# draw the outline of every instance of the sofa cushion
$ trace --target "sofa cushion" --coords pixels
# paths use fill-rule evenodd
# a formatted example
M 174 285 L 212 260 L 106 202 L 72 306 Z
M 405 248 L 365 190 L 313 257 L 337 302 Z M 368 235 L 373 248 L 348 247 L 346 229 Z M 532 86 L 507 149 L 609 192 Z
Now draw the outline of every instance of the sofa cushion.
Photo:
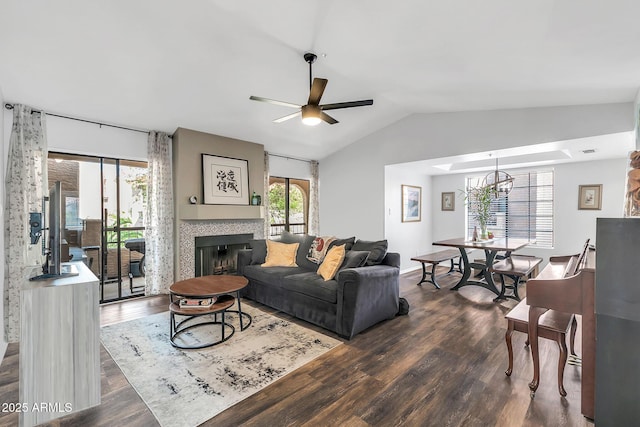
M 353 244 L 352 250 L 357 251 L 369 251 L 370 253 L 368 259 L 367 257 L 366 265 L 376 265 L 381 264 L 387 252 L 388 244 L 387 240 L 375 241 L 368 241 L 358 240 Z
M 337 239 L 333 241 L 329 244 L 329 249 L 330 249 L 334 246 L 345 245 L 345 250 L 347 251 L 352 250 L 352 247 L 355 241 L 355 237 L 356 236 L 344 239 Z
M 282 288 L 290 291 L 299 293 L 325 301 L 329 303 L 337 303 L 337 280 L 330 280 L 326 281 L 315 272 L 305 272 L 286 276 L 282 282 Z
M 345 256 L 345 245 L 341 245 L 339 246 L 335 246 L 330 249 L 329 250 L 322 263 L 319 267 L 317 271 L 318 275 L 322 276 L 325 281 L 333 279 L 337 273 L 344 260 Z
M 244 267 L 243 274 L 248 280 L 256 281 L 276 287 L 281 287 L 284 278 L 289 275 L 302 273 L 307 271 L 299 267 L 274 267 L 264 268 L 259 265 L 250 265 Z
M 263 267 L 297 267 L 296 260 L 296 255 L 299 247 L 299 243 L 289 243 L 291 244 L 269 241 L 266 242 L 267 250 L 266 262 L 260 265 Z
M 261 264 L 265 262 L 267 252 L 267 248 L 265 239 L 253 239 L 249 241 L 249 245 L 252 249 L 251 258 L 251 264 L 253 265 L 257 264 Z
M 319 236 L 314 239 L 307 255 L 307 259 L 312 262 L 316 264 L 321 264 L 328 251 L 330 243 L 335 240 L 336 240 L 336 236 Z
M 318 265 L 308 260 L 307 255 L 312 244 L 316 236 L 310 235 L 299 235 L 285 231 L 281 234 L 280 242 L 285 243 L 298 243 L 300 244 L 298 252 L 296 256 L 296 263 L 297 265 L 306 269 L 316 271 L 318 267 Z
M 370 253 L 369 251 L 356 251 L 352 250 L 346 252 L 344 260 L 338 271 L 342 271 L 343 269 L 350 268 L 356 268 L 364 266 L 368 257 Z

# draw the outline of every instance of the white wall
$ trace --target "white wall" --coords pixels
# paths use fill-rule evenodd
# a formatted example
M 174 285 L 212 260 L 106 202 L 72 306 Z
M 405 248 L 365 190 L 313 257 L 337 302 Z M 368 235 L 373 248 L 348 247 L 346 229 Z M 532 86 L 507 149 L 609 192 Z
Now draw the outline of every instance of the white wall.
M 433 114 L 415 114 L 399 121 L 352 144 L 320 161 L 320 213 L 321 233 L 330 232 L 337 235 L 355 235 L 370 239 L 385 238 L 385 187 L 384 166 L 398 163 L 555 141 L 629 131 L 634 127 L 633 103 L 594 105 Z
M 432 181 L 430 176 L 417 176 L 397 166 L 386 166 L 385 171 L 385 237 L 388 241 L 388 251 L 401 253 L 401 265 L 404 269 L 413 264 L 410 258 L 430 251 L 432 239 L 432 213 L 431 209 L 432 201 Z M 403 184 L 422 187 L 421 222 L 402 222 L 402 195 L 401 190 Z M 356 235 L 356 237 L 369 241 L 368 235 Z
M 56 117 L 47 115 L 46 119 L 48 147 L 50 151 L 98 156 L 143 161 L 147 160 L 147 133 L 136 132 Z M 3 134 L 8 138 L 12 121 L 12 111 L 3 108 L 5 129 Z
M 4 283 L 4 231 L 0 235 L 0 261 L 0 295 L 2 295 L 2 302 L 0 306 L 0 360 L 2 360 L 6 350 L 7 344 L 4 338 Z M 0 176 L 2 176 L 4 183 L 5 171 L 5 166 L 7 159 L 5 146 L 8 146 L 8 136 L 5 140 L 5 124 L 4 120 L 0 120 L 0 152 L 3 156 L 0 162 Z M 4 228 L 4 185 L 0 185 L 0 222 Z M 4 110 L 4 98 L 1 86 L 0 87 L 0 108 Z
M 563 164 L 536 168 L 508 169 L 509 173 L 533 170 L 554 170 L 554 247 L 550 249 L 540 249 L 524 248 L 521 253 L 542 257 L 546 263 L 550 255 L 567 255 L 579 252 L 586 238 L 590 238 L 592 243 L 596 243 L 596 218 L 601 217 L 613 218 L 622 216 L 624 199 L 626 170 L 626 158 Z M 433 241 L 465 236 L 465 202 L 459 191 L 465 187 L 465 178 L 476 174 L 435 175 L 431 178 L 432 194 L 427 203 L 429 211 L 427 219 L 430 230 L 420 230 L 421 234 L 409 235 L 398 230 L 398 218 L 394 226 L 385 225 L 386 235 L 390 241 L 399 242 L 398 249 L 402 256 L 402 271 L 420 268 L 420 263 L 410 261 L 414 249 L 411 242 L 417 240 L 422 242 L 430 237 L 429 244 L 421 248 L 425 252 L 440 250 L 445 248 L 429 245 Z M 602 210 L 578 210 L 578 195 L 579 185 L 603 184 Z M 441 211 L 441 192 L 456 192 L 455 211 Z M 483 254 L 479 251 L 473 257 L 484 258 Z M 415 181 L 425 177 L 413 177 Z
M 311 175 L 310 165 L 309 161 L 290 158 L 277 155 L 269 155 L 269 175 L 276 177 L 293 178 L 311 180 Z

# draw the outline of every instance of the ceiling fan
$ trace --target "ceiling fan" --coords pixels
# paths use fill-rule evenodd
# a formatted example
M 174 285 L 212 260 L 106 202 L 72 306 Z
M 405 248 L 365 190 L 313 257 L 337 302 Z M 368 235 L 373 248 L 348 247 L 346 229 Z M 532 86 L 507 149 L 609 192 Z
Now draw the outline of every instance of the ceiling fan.
M 318 57 L 315 54 L 308 52 L 303 55 L 305 60 L 309 65 L 309 74 L 310 92 L 306 106 L 255 96 L 250 96 L 251 100 L 259 101 L 298 109 L 298 111 L 283 117 L 274 120 L 275 123 L 280 123 L 301 115 L 303 123 L 309 125 L 316 125 L 323 121 L 330 124 L 337 124 L 337 120 L 325 113 L 325 111 L 330 110 L 372 105 L 373 99 L 366 100 L 325 104 L 320 105 L 320 100 L 327 84 L 329 80 L 320 78 L 312 78 L 312 65 Z

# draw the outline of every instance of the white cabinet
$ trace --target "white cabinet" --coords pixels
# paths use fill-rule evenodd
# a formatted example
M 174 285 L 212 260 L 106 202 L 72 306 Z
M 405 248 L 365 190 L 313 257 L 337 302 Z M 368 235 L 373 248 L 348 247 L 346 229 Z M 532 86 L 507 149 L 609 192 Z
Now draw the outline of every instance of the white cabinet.
M 25 410 L 20 414 L 20 426 L 32 426 L 100 404 L 101 393 L 100 386 L 99 291 L 98 279 L 82 262 L 76 262 L 80 275 L 41 281 L 26 282 L 21 293 L 21 322 L 19 390 L 21 404 Z

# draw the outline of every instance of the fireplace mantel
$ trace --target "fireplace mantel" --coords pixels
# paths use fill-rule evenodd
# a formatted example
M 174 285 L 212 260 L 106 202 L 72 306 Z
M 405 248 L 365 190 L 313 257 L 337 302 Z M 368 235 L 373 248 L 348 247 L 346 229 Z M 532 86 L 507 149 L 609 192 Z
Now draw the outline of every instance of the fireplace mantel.
M 178 219 L 183 220 L 221 220 L 226 219 L 230 220 L 251 219 L 264 219 L 264 206 L 230 205 L 180 205 L 178 208 Z

